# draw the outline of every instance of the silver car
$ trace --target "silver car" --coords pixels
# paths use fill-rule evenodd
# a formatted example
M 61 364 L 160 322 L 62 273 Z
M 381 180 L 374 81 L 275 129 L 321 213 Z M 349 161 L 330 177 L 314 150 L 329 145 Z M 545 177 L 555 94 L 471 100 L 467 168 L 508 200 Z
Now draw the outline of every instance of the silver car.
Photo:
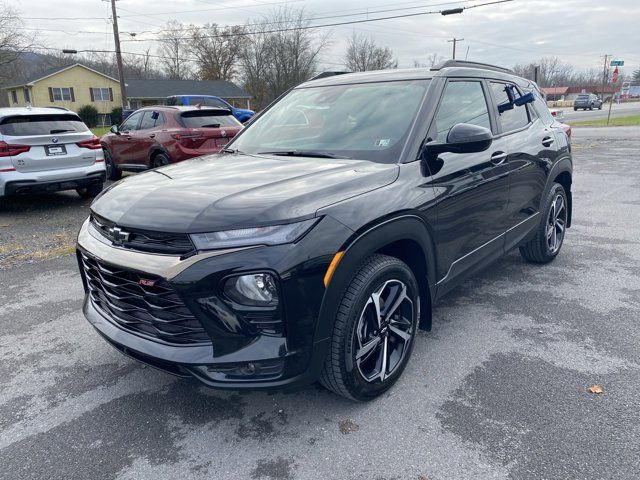
M 60 108 L 23 108 L 0 108 L 0 197 L 13 195 L 70 190 L 75 190 L 83 197 L 94 197 L 102 190 L 106 175 L 103 152 L 99 141 L 75 112 Z

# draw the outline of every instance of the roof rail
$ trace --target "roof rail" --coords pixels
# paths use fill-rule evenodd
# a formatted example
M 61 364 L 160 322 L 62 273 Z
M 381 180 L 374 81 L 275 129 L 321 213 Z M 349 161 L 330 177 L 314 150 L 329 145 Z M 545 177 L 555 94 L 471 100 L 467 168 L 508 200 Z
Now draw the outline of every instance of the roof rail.
M 351 73 L 353 72 L 345 71 L 325 71 L 316 75 L 308 80 L 308 81 L 317 80 L 319 79 L 328 77 L 333 76 Z
M 66 111 L 70 111 L 69 109 L 64 107 L 58 106 L 49 106 L 44 108 L 50 108 L 60 110 Z
M 468 61 L 456 60 L 448 60 L 443 63 L 437 66 L 430 69 L 431 71 L 435 71 L 439 70 L 443 68 L 454 67 L 459 67 L 476 68 L 488 70 L 497 71 L 505 73 L 514 74 L 513 70 L 506 68 L 494 65 L 484 63 Z

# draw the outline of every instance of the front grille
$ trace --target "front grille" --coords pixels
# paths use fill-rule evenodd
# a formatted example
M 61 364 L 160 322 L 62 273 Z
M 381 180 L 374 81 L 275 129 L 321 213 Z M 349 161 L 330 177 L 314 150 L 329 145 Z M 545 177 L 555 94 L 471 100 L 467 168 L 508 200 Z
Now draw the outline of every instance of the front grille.
M 150 231 L 131 228 L 124 228 L 118 227 L 115 223 L 93 214 L 90 219 L 91 225 L 107 239 L 115 245 L 134 250 L 152 253 L 186 255 L 194 252 L 195 248 L 187 234 Z
M 94 304 L 122 329 L 153 339 L 160 340 L 167 343 L 184 345 L 188 344 L 209 343 L 210 339 L 202 325 L 185 305 L 168 282 L 161 278 L 145 274 L 141 275 L 133 271 L 108 265 L 81 252 L 81 260 L 89 293 Z

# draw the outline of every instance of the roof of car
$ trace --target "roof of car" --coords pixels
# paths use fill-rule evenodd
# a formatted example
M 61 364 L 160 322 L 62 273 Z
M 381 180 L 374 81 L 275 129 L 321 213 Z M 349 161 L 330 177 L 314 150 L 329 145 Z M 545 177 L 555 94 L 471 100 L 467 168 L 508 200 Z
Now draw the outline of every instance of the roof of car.
M 8 107 L 4 108 L 0 108 L 0 118 L 11 116 L 28 115 L 40 115 L 71 114 L 76 116 L 77 114 L 69 110 L 63 108 L 57 107 Z
M 475 77 L 508 80 L 522 85 L 531 84 L 529 80 L 517 76 L 511 71 L 501 67 L 474 62 L 454 61 L 448 61 L 438 67 L 432 68 L 392 69 L 351 73 L 337 72 L 327 76 L 318 76 L 298 86 L 303 87 L 375 82 L 382 81 L 417 80 L 438 77 Z

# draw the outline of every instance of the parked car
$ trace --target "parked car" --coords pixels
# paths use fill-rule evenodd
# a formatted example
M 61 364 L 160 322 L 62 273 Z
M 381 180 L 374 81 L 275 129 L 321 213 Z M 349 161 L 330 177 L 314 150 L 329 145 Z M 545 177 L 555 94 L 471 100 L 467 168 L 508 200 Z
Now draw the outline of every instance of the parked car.
M 211 106 L 220 108 L 229 109 L 237 120 L 244 123 L 248 122 L 255 114 L 254 110 L 237 108 L 233 106 L 221 98 L 216 96 L 206 95 L 176 95 L 165 98 L 165 105 L 194 105 Z
M 602 109 L 603 102 L 601 98 L 594 94 L 579 94 L 574 101 L 573 107 L 575 112 L 579 109 L 587 110 L 592 110 L 596 108 L 600 110 Z
M 0 108 L 0 197 L 13 195 L 71 190 L 76 190 L 81 197 L 94 197 L 102 191 L 105 175 L 104 160 L 99 140 L 75 113 L 62 108 L 41 108 L 22 107 L 18 108 Z
M 96 199 L 78 237 L 78 258 L 86 293 L 83 312 L 102 337 L 126 355 L 176 375 L 196 378 L 208 386 L 228 389 L 289 387 L 319 380 L 328 389 L 354 400 L 369 400 L 388 390 L 403 372 L 415 343 L 418 326 L 429 330 L 433 303 L 469 276 L 516 247 L 528 262 L 549 263 L 558 255 L 571 222 L 572 157 L 566 136 L 549 112 L 533 83 L 504 69 L 468 62 L 450 61 L 436 71 L 421 69 L 354 73 L 314 80 L 299 85 L 257 117 L 220 154 L 157 169 L 156 173 L 127 178 Z
M 179 106 L 154 106 L 140 109 L 133 113 L 119 126 L 112 126 L 110 131 L 100 139 L 106 161 L 107 177 L 113 180 L 120 179 L 123 170 L 134 171 L 144 170 L 170 164 L 206 154 L 217 153 L 244 126 L 234 118 L 229 110 L 209 107 L 204 108 Z

